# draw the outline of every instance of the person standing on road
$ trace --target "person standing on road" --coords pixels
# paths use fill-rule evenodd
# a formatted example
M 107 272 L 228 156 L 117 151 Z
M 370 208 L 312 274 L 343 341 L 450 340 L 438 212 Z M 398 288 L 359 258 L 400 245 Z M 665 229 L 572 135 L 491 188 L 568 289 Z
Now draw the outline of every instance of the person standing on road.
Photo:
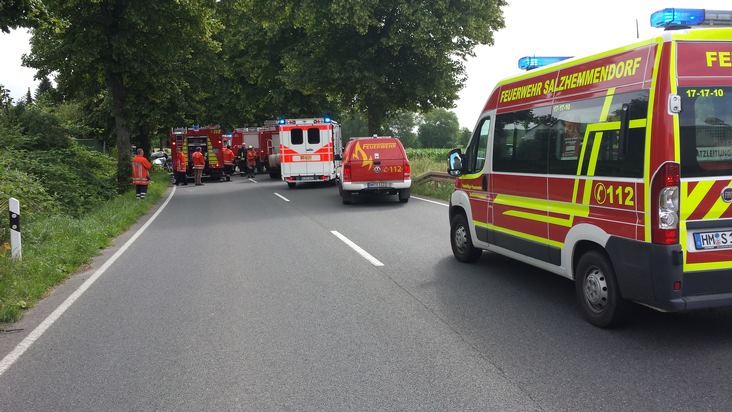
M 202 175 L 205 165 L 205 160 L 200 147 L 197 147 L 195 152 L 192 155 L 193 166 L 195 174 L 195 185 L 197 186 L 204 185 L 201 181 Z
M 240 175 L 242 178 L 245 175 L 246 161 L 247 150 L 245 145 L 241 145 L 238 150 L 237 156 Z
M 234 167 L 234 161 L 235 157 L 230 145 L 227 145 L 223 150 L 223 157 L 225 169 L 225 175 L 226 181 L 230 181 L 233 173 Z
M 175 166 L 176 174 L 175 185 L 177 186 L 179 183 L 183 185 L 187 185 L 187 178 L 186 173 L 187 165 L 187 161 L 186 157 L 181 148 L 180 147 L 176 155 Z
M 148 185 L 149 185 L 149 172 L 151 165 L 149 161 L 144 156 L 144 150 L 140 147 L 137 151 L 137 155 L 132 159 L 132 182 L 136 190 L 136 199 L 140 200 L 145 199 Z
M 247 159 L 248 178 L 254 178 L 255 176 L 256 158 L 256 154 L 252 146 L 250 145 L 246 155 Z

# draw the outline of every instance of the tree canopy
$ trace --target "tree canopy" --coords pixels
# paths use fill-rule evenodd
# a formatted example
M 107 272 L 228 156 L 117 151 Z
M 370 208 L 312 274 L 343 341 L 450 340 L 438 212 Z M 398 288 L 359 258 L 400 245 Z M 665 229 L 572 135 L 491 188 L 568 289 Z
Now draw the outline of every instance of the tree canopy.
M 47 9 L 58 21 L 58 25 L 40 27 L 32 31 L 31 54 L 25 60 L 26 65 L 38 69 L 39 77 L 55 73 L 59 89 L 68 97 L 94 103 L 110 108 L 114 123 L 118 156 L 118 179 L 121 190 L 129 186 L 130 152 L 130 131 L 147 136 L 161 126 L 163 120 L 170 121 L 170 114 L 194 113 L 202 95 L 210 93 L 199 80 L 205 79 L 207 64 L 202 60 L 215 57 L 219 45 L 210 38 L 219 27 L 213 16 L 215 1 L 121 0 L 46 0 Z
M 308 117 L 329 114 L 334 117 L 364 116 L 368 134 L 399 134 L 416 145 L 414 113 L 430 113 L 433 109 L 452 107 L 465 81 L 464 61 L 479 44 L 493 44 L 493 32 L 505 26 L 501 9 L 507 3 L 503 0 L 240 0 L 13 0 L 2 3 L 0 28 L 32 27 L 31 52 L 24 60 L 24 65 L 38 69 L 36 78 L 52 78 L 57 86 L 45 101 L 77 103 L 90 127 L 117 148 L 119 190 L 128 188 L 132 141 L 145 149 L 151 138 L 173 127 L 194 124 L 219 124 L 227 128 L 259 124 L 280 117 Z
M 502 0 L 401 0 L 373 0 L 356 2 L 346 0 L 260 1 L 252 0 L 246 3 L 256 16 L 263 16 L 257 21 L 260 30 L 276 34 L 280 37 L 291 36 L 290 44 L 280 49 L 283 71 L 279 74 L 285 85 L 308 94 L 324 94 L 337 101 L 342 108 L 367 113 L 369 134 L 380 133 L 385 119 L 394 112 L 403 111 L 425 112 L 437 107 L 451 107 L 465 81 L 464 58 L 472 56 L 475 45 L 493 43 L 493 31 L 504 27 L 501 7 L 507 4 Z M 266 13 L 278 9 L 280 13 Z

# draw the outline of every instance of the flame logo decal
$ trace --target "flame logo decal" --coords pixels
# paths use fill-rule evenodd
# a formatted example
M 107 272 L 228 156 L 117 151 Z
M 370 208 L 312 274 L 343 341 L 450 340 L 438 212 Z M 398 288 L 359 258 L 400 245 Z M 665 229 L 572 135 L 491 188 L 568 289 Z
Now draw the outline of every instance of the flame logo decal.
M 361 146 L 359 141 L 358 143 L 357 141 L 354 151 L 353 159 L 362 160 L 362 167 L 368 167 L 369 172 L 373 165 L 373 159 L 367 155 Z

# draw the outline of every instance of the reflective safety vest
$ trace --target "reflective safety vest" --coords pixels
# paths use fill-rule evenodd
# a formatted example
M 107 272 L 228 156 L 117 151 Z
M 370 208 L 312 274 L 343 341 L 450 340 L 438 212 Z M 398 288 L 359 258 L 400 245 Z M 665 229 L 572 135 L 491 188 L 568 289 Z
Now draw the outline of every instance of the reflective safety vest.
M 256 155 L 254 151 L 255 150 L 248 150 L 247 153 L 247 165 L 250 166 L 255 166 L 256 164 Z
M 133 185 L 149 185 L 149 170 L 151 166 L 150 162 L 142 155 L 137 155 L 132 161 L 132 181 Z
M 182 173 L 186 172 L 186 169 L 187 163 L 185 154 L 182 152 L 178 152 L 177 155 L 177 164 L 176 169 L 177 171 Z
M 223 156 L 224 164 L 227 165 L 233 165 L 234 163 L 234 159 L 235 157 L 233 151 L 227 148 L 223 148 Z
M 203 170 L 205 167 L 205 160 L 202 153 L 197 151 L 192 154 L 193 166 L 194 169 Z

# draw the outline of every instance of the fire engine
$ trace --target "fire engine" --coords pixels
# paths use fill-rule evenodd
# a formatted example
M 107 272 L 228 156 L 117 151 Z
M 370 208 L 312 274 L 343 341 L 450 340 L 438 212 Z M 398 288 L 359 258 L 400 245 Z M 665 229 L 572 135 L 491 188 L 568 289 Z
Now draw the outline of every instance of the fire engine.
M 658 310 L 678 312 L 732 305 L 732 35 L 732 12 L 697 9 L 665 9 L 653 14 L 651 23 L 667 30 L 652 39 L 591 56 L 562 60 L 542 67 L 542 57 L 523 57 L 518 65 L 529 72 L 500 81 L 487 100 L 464 154 L 458 148 L 448 154 L 449 173 L 456 176 L 455 190 L 449 201 L 450 244 L 458 261 L 476 261 L 483 250 L 490 250 L 574 280 L 576 293 L 584 318 L 598 327 L 610 327 L 628 318 L 633 301 Z
M 206 161 L 203 176 L 215 180 L 221 179 L 224 175 L 223 149 L 224 141 L 222 131 L 218 125 L 214 125 L 203 127 L 189 127 L 171 128 L 170 141 L 172 159 L 176 159 L 178 151 L 182 151 L 188 160 L 186 175 L 192 177 L 193 175 L 193 164 L 191 156 L 199 146 L 200 147 Z
M 297 182 L 304 182 L 323 181 L 335 183 L 336 169 L 340 164 L 340 158 L 342 147 L 340 125 L 327 116 L 322 118 L 289 119 L 281 118 L 278 122 L 280 144 L 279 163 L 282 178 L 290 188 L 294 188 Z
M 257 158 L 257 171 L 261 172 L 265 171 L 269 173 L 271 177 L 275 177 L 278 172 L 274 167 L 270 166 L 269 161 L 270 156 L 278 151 L 279 147 L 275 148 L 275 144 L 280 145 L 276 137 L 278 135 L 277 120 L 264 121 L 264 126 L 259 127 L 237 128 L 232 131 L 231 136 L 231 145 L 234 153 L 238 154 L 239 149 L 243 146 L 247 148 L 251 146 L 255 151 Z

